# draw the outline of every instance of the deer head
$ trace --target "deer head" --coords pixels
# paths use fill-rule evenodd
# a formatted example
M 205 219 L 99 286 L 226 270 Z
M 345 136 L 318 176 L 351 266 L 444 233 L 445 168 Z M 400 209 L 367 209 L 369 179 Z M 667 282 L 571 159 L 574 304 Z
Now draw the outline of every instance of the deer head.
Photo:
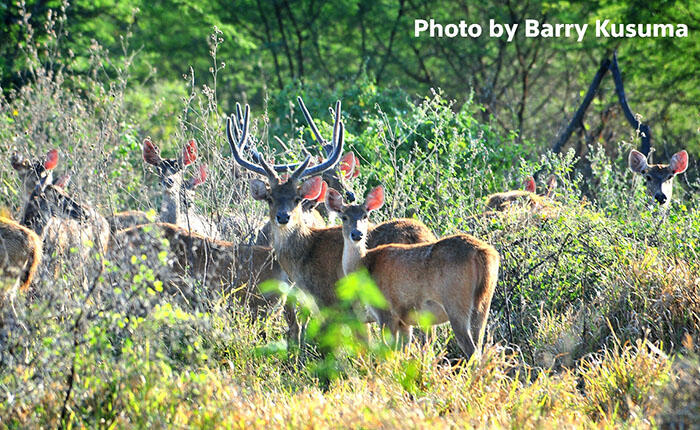
M 58 149 L 53 149 L 48 151 L 43 159 L 36 160 L 32 162 L 15 152 L 11 157 L 11 165 L 18 174 L 22 182 L 23 190 L 23 196 L 28 197 L 36 190 L 40 191 L 53 182 L 53 169 L 57 166 L 59 159 Z
M 379 185 L 369 192 L 364 203 L 348 205 L 344 203 L 343 198 L 340 193 L 333 189 L 329 189 L 325 201 L 328 210 L 339 213 L 341 217 L 343 229 L 343 236 L 358 244 L 364 244 L 369 227 L 369 213 L 382 207 L 385 200 L 385 194 L 383 186 Z
M 236 108 L 236 115 L 227 119 L 226 134 L 234 159 L 240 166 L 264 176 L 267 180 L 255 179 L 250 180 L 251 195 L 254 199 L 266 201 L 269 207 L 269 216 L 272 225 L 283 231 L 303 224 L 301 216 L 301 203 L 306 200 L 317 200 L 323 191 L 324 183 L 320 176 L 316 176 L 330 169 L 338 163 L 343 147 L 344 126 L 340 120 L 340 103 L 338 100 L 335 111 L 335 121 L 332 140 L 332 147 L 329 158 L 314 166 L 310 166 L 310 156 L 307 155 L 303 162 L 297 164 L 269 165 L 261 155 L 252 146 L 248 148 L 249 108 L 247 104 L 243 115 L 239 104 Z M 247 148 L 253 157 L 253 162 L 244 159 L 240 153 Z M 288 176 L 280 177 L 276 172 L 283 172 L 294 169 Z M 306 119 L 313 124 L 310 116 Z M 303 107 L 303 103 L 299 97 L 299 102 Z M 312 177 L 303 181 L 304 177 Z
M 672 156 L 669 165 L 657 164 L 649 165 L 645 156 L 640 151 L 632 150 L 629 155 L 628 160 L 629 167 L 632 171 L 641 175 L 645 178 L 647 191 L 658 203 L 665 207 L 669 205 L 671 200 L 673 184 L 673 178 L 677 175 L 685 172 L 688 166 L 688 155 L 685 150 L 679 151 Z
M 192 139 L 183 147 L 181 155 L 177 158 L 165 159 L 161 158 L 160 149 L 152 142 L 150 138 L 146 138 L 143 142 L 143 147 L 142 154 L 145 162 L 156 167 L 161 184 L 165 191 L 179 188 L 183 183 L 183 177 L 184 169 L 193 163 L 197 159 L 198 151 L 195 139 Z

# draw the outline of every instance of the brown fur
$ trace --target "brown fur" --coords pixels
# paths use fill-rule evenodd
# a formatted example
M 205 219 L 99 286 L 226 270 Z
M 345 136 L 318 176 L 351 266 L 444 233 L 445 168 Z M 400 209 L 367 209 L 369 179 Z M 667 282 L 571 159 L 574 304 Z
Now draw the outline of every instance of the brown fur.
M 42 242 L 38 235 L 31 230 L 8 218 L 0 217 L 0 270 L 4 275 L 19 279 L 19 287 L 21 291 L 26 291 L 32 282 L 41 260 L 42 254 Z
M 389 309 L 372 309 L 380 325 L 385 325 L 394 333 L 402 333 L 410 336 L 410 326 L 416 324 L 413 314 L 417 311 L 426 311 L 435 315 L 434 324 L 450 322 L 460 347 L 468 358 L 481 347 L 491 301 L 498 279 L 499 255 L 493 247 L 469 235 L 462 234 L 447 237 L 431 243 L 406 245 L 396 244 L 384 245 L 367 251 L 360 263 L 366 267 L 389 303 Z
M 255 289 L 260 281 L 271 279 L 282 279 L 281 268 L 272 257 L 272 249 L 268 247 L 253 246 L 212 239 L 173 224 L 163 223 L 153 223 L 124 229 L 116 233 L 107 260 L 114 261 L 130 260 L 132 256 L 146 255 L 147 259 L 156 259 L 159 252 L 168 251 L 168 261 L 161 274 L 162 280 L 180 288 L 188 286 L 182 279 L 188 274 L 211 288 L 234 287 L 233 293 L 238 298 L 248 300 L 254 308 L 267 302 Z M 167 239 L 167 245 L 162 239 Z
M 528 206 L 534 209 L 551 206 L 551 203 L 545 198 L 534 193 L 522 190 L 514 190 L 505 192 L 488 195 L 486 204 L 487 208 L 498 211 L 503 211 L 517 205 Z
M 127 211 L 118 212 L 113 215 L 106 217 L 108 223 L 110 227 L 110 231 L 113 233 L 127 228 L 152 222 L 144 211 L 129 210 Z

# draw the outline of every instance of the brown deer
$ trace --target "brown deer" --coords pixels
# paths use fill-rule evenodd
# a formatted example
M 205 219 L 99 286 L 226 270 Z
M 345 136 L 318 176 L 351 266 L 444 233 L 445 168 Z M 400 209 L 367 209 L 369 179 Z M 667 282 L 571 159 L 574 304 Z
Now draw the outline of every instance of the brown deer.
M 370 311 L 379 324 L 387 328 L 394 334 L 410 339 L 413 325 L 417 325 L 416 312 L 430 312 L 433 324 L 441 324 L 449 321 L 459 345 L 467 358 L 481 348 L 491 301 L 498 280 L 499 254 L 492 246 L 470 235 L 460 234 L 449 236 L 433 242 L 416 244 L 388 244 L 369 249 L 366 241 L 369 213 L 380 208 L 384 202 L 384 189 L 379 185 L 369 193 L 363 205 L 345 205 L 341 196 L 330 190 L 327 196 L 327 203 L 330 209 L 341 214 L 344 248 L 342 260 L 345 274 L 353 273 L 363 267 L 367 269 L 388 302 L 388 309 L 371 308 Z
M 354 192 L 349 188 L 348 183 L 359 175 L 360 164 L 358 159 L 352 152 L 348 152 L 342 158 L 337 168 L 330 168 L 322 172 L 321 176 L 325 183 L 323 186 L 327 188 L 329 185 L 337 190 L 341 190 L 349 201 L 354 201 L 355 197 Z M 325 209 L 323 203 L 325 199 L 325 190 L 322 190 L 317 199 L 305 199 L 302 205 L 303 220 L 308 226 L 320 228 L 327 226 L 325 221 L 317 209 Z M 302 99 L 299 96 L 298 101 L 302 112 L 317 142 L 321 144 L 327 157 L 331 155 L 334 146 L 323 138 Z M 255 244 L 268 247 L 271 243 L 271 225 L 269 221 L 258 231 Z M 232 119 L 236 125 L 232 130 L 236 140 L 242 142 L 239 132 L 242 127 L 244 119 L 240 103 L 236 103 L 235 120 L 232 114 Z M 262 157 L 257 151 L 253 143 L 243 148 L 238 148 L 239 153 L 249 151 L 254 161 L 259 163 Z M 298 167 L 299 163 L 294 164 L 274 165 L 274 170 L 281 173 Z M 288 180 L 288 173 L 283 173 L 280 177 L 284 180 Z M 322 164 L 323 158 L 319 157 L 318 161 Z M 309 167 L 314 163 L 310 160 Z M 250 134 L 247 139 L 252 140 Z M 274 137 L 280 142 L 280 138 Z
M 546 193 L 542 196 L 536 194 L 536 184 L 534 179 L 531 175 L 524 180 L 524 190 L 513 190 L 505 192 L 492 194 L 487 197 L 486 205 L 488 209 L 498 211 L 503 211 L 514 206 L 519 205 L 529 206 L 534 210 L 546 208 L 550 208 L 552 204 L 551 198 L 557 186 L 556 175 L 551 175 L 547 181 L 548 188 Z
M 194 177 L 186 181 L 184 175 L 186 168 L 194 163 L 198 155 L 198 150 L 195 139 L 189 140 L 182 149 L 182 153 L 178 158 L 166 159 L 161 158 L 160 149 L 147 137 L 143 143 L 143 158 L 145 162 L 156 167 L 163 191 L 160 213 L 160 221 L 178 225 L 191 231 L 217 239 L 221 237 L 216 224 L 210 220 L 196 212 L 194 206 L 194 189 L 206 181 L 207 175 L 206 166 L 200 165 Z
M 271 248 L 222 241 L 198 234 L 176 225 L 165 223 L 154 223 L 132 227 L 119 231 L 114 235 L 108 255 L 108 261 L 116 262 L 122 274 L 138 273 L 138 268 L 133 268 L 132 256 L 146 255 L 145 261 L 150 268 L 160 263 L 161 269 L 155 267 L 158 273 L 158 279 L 182 293 L 188 301 L 197 299 L 196 294 L 188 289 L 194 284 L 184 277 L 189 276 L 203 285 L 209 290 L 232 292 L 235 297 L 250 303 L 252 309 L 256 310 L 268 300 L 255 289 L 259 282 L 270 279 L 281 279 L 281 269 L 273 257 Z M 167 254 L 164 264 L 159 261 L 164 250 Z M 142 260 L 137 258 L 135 265 L 141 264 Z
M 669 206 L 671 199 L 673 187 L 673 180 L 676 175 L 684 173 L 687 169 L 688 165 L 688 153 L 684 150 L 678 152 L 673 155 L 669 164 L 655 164 L 649 165 L 646 157 L 640 152 L 632 149 L 628 158 L 628 163 L 629 167 L 632 171 L 641 175 L 645 178 L 647 191 L 649 195 L 665 208 Z
M 15 289 L 15 284 L 19 286 L 20 291 L 26 291 L 31 284 L 41 261 L 43 249 L 42 242 L 38 235 L 33 231 L 26 227 L 8 218 L 0 217 L 0 274 L 4 277 L 8 277 L 15 280 L 12 287 L 13 293 Z
M 254 199 L 268 202 L 272 241 L 276 257 L 291 281 L 312 295 L 321 306 L 328 306 L 337 302 L 335 283 L 344 276 L 342 265 L 343 244 L 341 226 L 318 228 L 309 226 L 303 221 L 302 208 L 304 200 L 317 200 L 322 191 L 324 182 L 318 174 L 333 167 L 338 161 L 342 152 L 344 128 L 340 118 L 340 102 L 336 102 L 335 121 L 332 143 L 333 147 L 328 158 L 317 165 L 309 167 L 309 156 L 284 180 L 276 172 L 278 166 L 271 167 L 262 157 L 256 157 L 256 164 L 241 157 L 240 149 L 245 147 L 248 136 L 248 121 L 249 109 L 247 105 L 241 131 L 238 122 L 233 117 L 227 120 L 227 136 L 235 162 L 243 167 L 266 177 L 268 182 L 254 178 L 250 183 L 251 194 Z M 406 223 L 398 221 L 383 224 L 374 229 L 374 241 L 403 242 L 435 237 L 421 222 Z M 302 182 L 303 177 L 312 177 Z M 291 325 L 292 316 L 288 316 Z

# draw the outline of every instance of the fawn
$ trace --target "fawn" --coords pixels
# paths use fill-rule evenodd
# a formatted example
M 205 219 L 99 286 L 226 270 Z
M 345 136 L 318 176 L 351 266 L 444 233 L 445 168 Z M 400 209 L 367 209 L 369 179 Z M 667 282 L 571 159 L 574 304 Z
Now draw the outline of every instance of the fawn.
M 662 207 L 667 208 L 671 200 L 673 185 L 673 179 L 676 175 L 684 173 L 687 169 L 688 165 L 688 153 L 684 150 L 678 152 L 673 155 L 669 164 L 655 164 L 649 165 L 645 156 L 640 152 L 632 149 L 628 157 L 628 164 L 630 169 L 635 173 L 642 175 L 646 181 L 646 186 L 648 194 L 656 200 Z
M 492 246 L 470 235 L 458 234 L 427 243 L 409 244 L 388 244 L 369 249 L 366 241 L 369 213 L 380 208 L 384 202 L 384 189 L 380 186 L 371 191 L 362 205 L 345 205 L 341 196 L 330 189 L 327 198 L 328 208 L 341 214 L 344 248 L 342 260 L 345 275 L 365 267 L 389 303 L 388 309 L 371 308 L 370 312 L 381 326 L 387 327 L 392 333 L 410 339 L 413 325 L 417 325 L 415 312 L 429 312 L 433 316 L 432 323 L 439 324 L 449 321 L 459 345 L 467 359 L 476 351 L 481 348 L 492 297 L 498 280 L 499 254 Z

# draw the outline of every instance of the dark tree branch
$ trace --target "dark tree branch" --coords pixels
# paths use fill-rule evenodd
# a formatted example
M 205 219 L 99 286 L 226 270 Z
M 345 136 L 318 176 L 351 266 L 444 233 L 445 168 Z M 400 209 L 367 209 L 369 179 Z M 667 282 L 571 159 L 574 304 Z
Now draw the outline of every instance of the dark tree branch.
M 614 79 L 616 91 L 622 109 L 627 120 L 633 128 L 641 133 L 641 140 L 642 142 L 640 150 L 646 157 L 649 153 L 651 148 L 651 132 L 648 126 L 638 120 L 632 112 L 628 104 L 625 93 L 621 75 L 618 65 L 616 51 L 613 55 L 613 60 L 609 67 Z
M 564 145 L 566 144 L 574 130 L 581 124 L 586 111 L 593 99 L 603 77 L 610 67 L 610 60 L 606 55 L 591 83 L 583 101 L 565 130 L 554 145 L 552 149 L 553 153 L 559 153 Z

